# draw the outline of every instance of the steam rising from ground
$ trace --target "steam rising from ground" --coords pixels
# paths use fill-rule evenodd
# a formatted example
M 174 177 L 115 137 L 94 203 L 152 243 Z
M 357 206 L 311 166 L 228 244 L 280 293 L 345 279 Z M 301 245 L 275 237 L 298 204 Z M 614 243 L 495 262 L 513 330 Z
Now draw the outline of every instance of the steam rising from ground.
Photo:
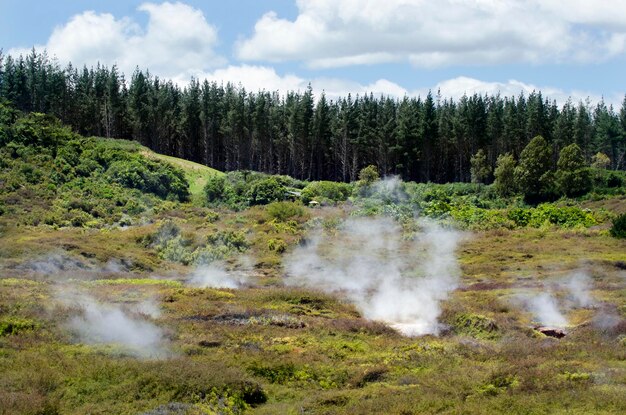
M 547 326 L 563 327 L 568 325 L 568 321 L 565 313 L 573 308 L 585 308 L 593 306 L 595 303 L 590 293 L 592 286 L 592 279 L 584 272 L 578 271 L 571 274 L 566 278 L 550 287 L 546 287 L 544 292 L 533 296 L 527 295 L 519 296 L 518 299 L 522 304 L 533 316 L 537 323 Z M 561 290 L 565 291 L 566 295 L 560 302 L 553 293 L 553 290 Z
M 564 281 L 563 285 L 567 290 L 569 294 L 569 298 L 573 303 L 575 307 L 585 308 L 594 305 L 594 301 L 590 293 L 592 286 L 592 280 L 587 274 L 581 271 L 579 271 L 572 274 Z
M 243 256 L 238 259 L 239 265 L 238 269 L 231 271 L 227 270 L 226 265 L 220 262 L 213 262 L 209 264 L 199 266 L 192 274 L 188 281 L 188 285 L 201 288 L 226 288 L 235 289 L 240 288 L 247 284 L 248 280 L 248 275 L 251 271 L 253 262 L 248 256 Z
M 527 305 L 534 317 L 540 325 L 562 327 L 568 324 L 566 317 L 561 312 L 556 298 L 550 293 L 542 293 L 527 300 Z
M 90 344 L 118 344 L 128 349 L 133 354 L 139 357 L 152 358 L 159 358 L 166 357 L 169 353 L 167 348 L 163 330 L 143 317 L 147 315 L 158 315 L 158 309 L 153 302 L 140 303 L 136 308 L 136 314 L 116 304 L 101 303 L 92 297 L 82 293 L 64 294 L 60 298 L 66 305 L 80 309 L 79 313 L 71 318 L 68 323 L 70 328 L 77 333 L 81 341 Z
M 347 220 L 337 231 L 335 235 L 328 235 L 319 231 L 305 244 L 299 247 L 284 260 L 287 273 L 286 284 L 302 286 L 345 294 L 356 305 L 366 318 L 387 322 L 405 335 L 413 336 L 438 333 L 438 318 L 441 312 L 439 304 L 457 286 L 459 271 L 455 251 L 460 236 L 458 232 L 444 228 L 431 222 L 421 222 L 421 232 L 412 240 L 403 239 L 402 228 L 390 218 L 360 218 Z

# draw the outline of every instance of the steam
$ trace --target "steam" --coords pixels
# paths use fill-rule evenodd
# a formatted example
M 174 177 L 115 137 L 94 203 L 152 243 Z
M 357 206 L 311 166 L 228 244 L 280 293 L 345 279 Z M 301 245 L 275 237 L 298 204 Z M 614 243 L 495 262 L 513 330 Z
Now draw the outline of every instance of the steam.
M 372 184 L 372 197 L 378 198 L 388 202 L 399 203 L 406 201 L 408 197 L 403 187 L 403 182 L 399 176 L 387 176 L 382 179 L 377 181 Z
M 59 299 L 67 305 L 79 309 L 79 313 L 71 318 L 68 323 L 69 327 L 76 333 L 82 342 L 89 344 L 116 344 L 125 347 L 133 354 L 139 357 L 150 358 L 165 358 L 169 353 L 167 348 L 163 330 L 140 315 L 159 314 L 156 305 L 149 302 L 141 303 L 137 308 L 138 314 L 134 314 L 115 304 L 101 303 L 89 295 L 73 293 L 75 294 L 65 294 Z
M 161 310 L 159 304 L 152 297 L 146 300 L 139 303 L 134 307 L 134 311 L 139 314 L 155 319 L 161 317 Z
M 460 236 L 458 232 L 443 228 L 431 222 L 421 222 L 422 232 L 412 240 L 403 240 L 401 227 L 390 218 L 361 218 L 347 220 L 335 235 L 331 238 L 318 231 L 308 243 L 299 247 L 284 260 L 287 273 L 286 284 L 309 287 L 335 293 L 342 293 L 356 305 L 366 318 L 386 322 L 408 337 L 438 333 L 437 320 L 441 312 L 439 304 L 457 286 L 459 271 L 455 251 Z
M 551 326 L 562 327 L 568 324 L 566 317 L 560 312 L 558 303 L 553 295 L 549 293 L 542 293 L 529 299 L 527 304 L 538 323 L 545 326 Z
M 592 286 L 592 279 L 584 272 L 578 271 L 571 274 L 567 277 L 559 282 L 553 285 L 553 289 L 558 290 L 563 290 L 566 294 L 565 301 L 558 301 L 550 288 L 544 288 L 545 291 L 537 295 L 532 296 L 528 295 L 518 297 L 526 309 L 530 312 L 537 323 L 547 326 L 563 327 L 568 325 L 568 320 L 565 313 L 572 309 L 592 307 L 595 303 L 590 293 Z
M 570 275 L 568 279 L 563 284 L 569 293 L 569 297 L 576 307 L 585 308 L 594 305 L 594 300 L 590 294 L 592 282 L 591 278 L 585 273 L 580 271 Z
M 209 264 L 199 266 L 192 274 L 188 281 L 189 285 L 200 288 L 226 288 L 235 289 L 240 288 L 246 285 L 248 281 L 248 275 L 252 269 L 253 263 L 252 258 L 243 255 L 239 260 L 238 270 L 231 271 L 227 270 L 225 264 L 221 262 L 213 262 Z

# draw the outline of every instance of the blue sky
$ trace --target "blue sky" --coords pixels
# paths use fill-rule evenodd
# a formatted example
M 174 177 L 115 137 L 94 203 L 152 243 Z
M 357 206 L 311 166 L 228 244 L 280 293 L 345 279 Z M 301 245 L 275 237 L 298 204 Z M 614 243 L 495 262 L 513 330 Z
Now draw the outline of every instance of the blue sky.
M 136 65 L 162 77 L 184 84 L 192 77 L 240 83 L 250 90 L 264 89 L 273 90 L 303 89 L 310 82 L 318 95 L 322 89 L 331 97 L 368 91 L 396 96 L 424 94 L 429 90 L 441 90 L 443 95 L 457 98 L 464 93 L 500 93 L 508 95 L 540 89 L 548 96 L 562 103 L 570 96 L 575 100 L 590 97 L 593 102 L 602 97 L 611 104 L 620 105 L 626 91 L 626 0 L 438 0 L 249 0 L 168 2 L 151 1 L 62 1 L 0 0 L 0 47 L 7 53 L 18 54 L 32 47 L 45 48 L 62 62 L 70 60 L 76 65 L 117 64 L 129 77 Z

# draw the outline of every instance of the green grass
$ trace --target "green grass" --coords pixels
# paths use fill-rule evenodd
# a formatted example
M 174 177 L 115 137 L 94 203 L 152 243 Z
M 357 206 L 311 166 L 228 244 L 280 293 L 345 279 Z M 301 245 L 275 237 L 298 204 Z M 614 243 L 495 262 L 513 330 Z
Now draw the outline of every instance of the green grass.
M 146 149 L 141 152 L 147 157 L 167 162 L 183 170 L 186 178 L 190 186 L 189 188 L 193 204 L 201 204 L 201 200 L 203 199 L 203 190 L 209 177 L 215 175 L 223 175 L 224 173 L 210 167 L 190 161 L 174 157 L 164 155 L 153 152 Z

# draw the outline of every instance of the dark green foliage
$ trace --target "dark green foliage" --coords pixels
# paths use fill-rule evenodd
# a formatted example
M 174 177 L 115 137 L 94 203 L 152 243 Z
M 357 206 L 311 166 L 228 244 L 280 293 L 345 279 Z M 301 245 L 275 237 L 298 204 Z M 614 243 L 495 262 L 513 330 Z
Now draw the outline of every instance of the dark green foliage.
M 557 166 L 557 170 L 555 176 L 558 189 L 560 193 L 570 197 L 580 196 L 587 193 L 592 188 L 591 176 L 590 172 L 586 165 L 581 149 L 577 144 L 571 144 L 561 150 Z
M 485 183 L 489 177 L 491 173 L 491 167 L 488 162 L 484 150 L 480 149 L 470 160 L 471 166 L 471 181 L 474 183 Z
M 26 116 L 19 118 L 13 125 L 10 134 L 10 141 L 20 144 L 30 146 L 39 146 L 51 149 L 54 156 L 58 146 L 64 144 L 76 136 L 69 128 L 62 125 L 59 120 L 49 115 L 38 113 L 31 113 Z
M 229 172 L 226 176 L 214 176 L 208 179 L 207 183 L 204 188 L 205 199 L 208 206 L 217 207 L 224 206 L 232 209 L 239 210 L 255 205 L 264 205 L 272 202 L 285 200 L 289 196 L 288 189 L 296 190 L 298 185 L 304 187 L 304 184 L 288 176 L 271 176 L 261 173 L 246 171 Z
M 580 101 L 578 105 L 568 102 L 560 109 L 537 92 L 516 97 L 486 96 L 475 94 L 456 100 L 434 96 L 395 98 L 366 94 L 343 97 L 329 102 L 322 92 L 317 101 L 311 88 L 298 92 L 288 91 L 285 95 L 264 91 L 249 91 L 229 83 L 193 80 L 184 88 L 138 69 L 127 83 L 115 67 L 61 68 L 45 53 L 34 52 L 25 57 L 0 56 L 0 100 L 8 100 L 19 111 L 53 114 L 80 134 L 133 139 L 158 152 L 195 161 L 226 171 L 245 169 L 290 175 L 301 179 L 357 181 L 361 169 L 374 165 L 381 176 L 400 175 L 404 180 L 441 183 L 470 180 L 472 176 L 472 157 L 479 148 L 485 153 L 485 168 L 493 169 L 498 155 L 509 153 L 517 158 L 532 137 L 543 135 L 555 151 L 573 142 L 579 145 L 586 159 L 598 152 L 608 155 L 609 165 L 602 159 L 597 166 L 624 170 L 626 102 L 618 111 L 601 101 L 593 108 Z M 13 117 L 5 105 L 0 120 Z M 0 125 L 0 143 L 8 135 Z
M 276 201 L 284 200 L 286 196 L 286 189 L 275 177 L 269 177 L 269 178 L 260 180 L 252 183 L 247 193 L 248 195 L 248 201 L 251 206 L 256 205 L 264 205 Z
M 515 178 L 515 168 L 516 164 L 512 154 L 499 155 L 496 164 L 496 168 L 494 172 L 495 179 L 494 186 L 498 194 L 503 197 L 511 196 L 517 192 L 517 188 Z
M 528 226 L 535 227 L 539 227 L 546 223 L 566 228 L 580 226 L 589 227 L 597 224 L 598 222 L 594 215 L 590 211 L 574 206 L 557 206 L 551 203 L 544 203 L 534 208 L 517 208 L 511 209 L 508 213 L 508 218 L 513 221 L 516 227 L 523 227 Z
M 515 182 L 521 192 L 528 201 L 533 202 L 544 200 L 550 197 L 553 189 L 552 160 L 552 151 L 545 139 L 541 136 L 535 136 L 521 153 L 518 165 L 515 169 Z
M 249 246 L 244 232 L 240 231 L 226 230 L 228 231 L 219 231 L 207 237 L 207 242 L 212 245 L 216 246 L 223 246 L 235 251 L 242 252 L 246 250 Z
M 226 177 L 222 176 L 214 175 L 209 178 L 204 188 L 204 191 L 206 199 L 209 204 L 218 202 L 224 200 L 226 196 Z
M 106 173 L 114 181 L 125 187 L 138 189 L 142 191 L 152 193 L 162 198 L 166 199 L 183 201 L 188 199 L 189 195 L 188 185 L 182 171 L 167 164 L 147 159 L 139 155 L 132 155 L 125 159 L 112 162 Z
M 29 213 L 24 220 L 29 225 L 45 224 L 56 226 L 99 227 L 121 221 L 125 215 L 135 216 L 157 203 L 153 196 L 177 200 L 186 200 L 188 196 L 188 186 L 182 171 L 167 164 L 150 160 L 139 154 L 137 145 L 127 145 L 122 141 L 110 141 L 79 137 L 50 116 L 35 113 L 17 119 L 13 125 L 8 126 L 11 133 L 9 140 L 0 150 L 0 182 L 4 183 L 0 190 L 0 202 L 12 199 L 12 205 L 23 206 Z
M 611 236 L 618 238 L 626 238 L 626 214 L 621 214 L 614 219 L 610 231 Z

